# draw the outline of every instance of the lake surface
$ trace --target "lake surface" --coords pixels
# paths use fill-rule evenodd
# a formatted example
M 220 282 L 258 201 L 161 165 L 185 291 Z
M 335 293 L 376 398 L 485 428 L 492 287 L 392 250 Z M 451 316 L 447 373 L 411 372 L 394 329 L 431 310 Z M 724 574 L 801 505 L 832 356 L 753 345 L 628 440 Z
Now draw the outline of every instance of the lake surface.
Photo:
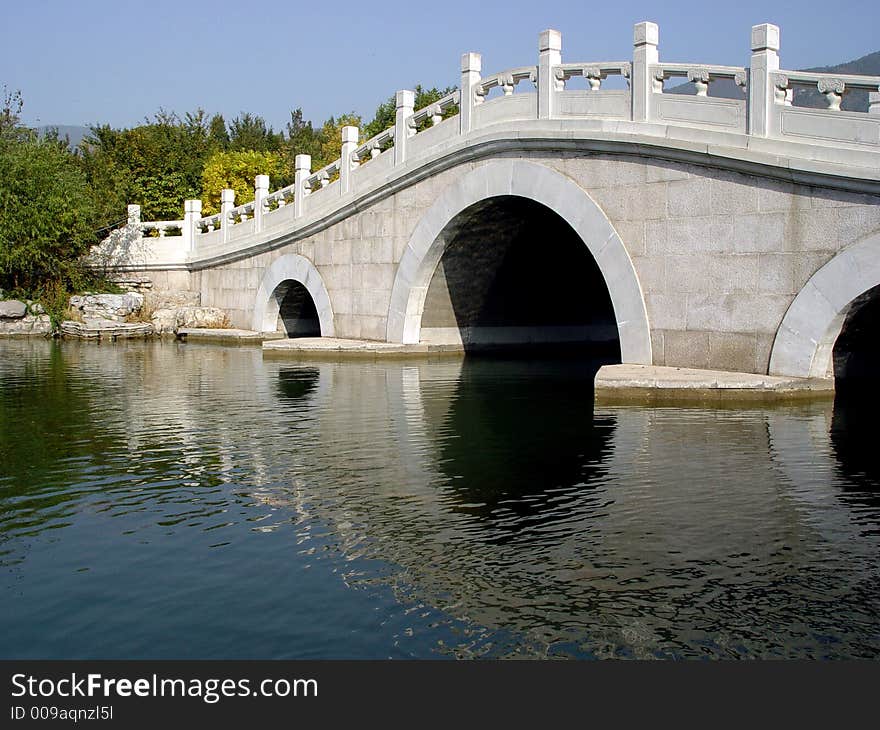
M 0 340 L 0 657 L 7 658 L 342 658 L 566 657 L 583 658 L 877 657 L 880 649 L 880 477 L 875 399 L 863 397 L 788 407 L 704 408 L 593 407 L 593 364 L 578 359 L 464 359 L 382 363 L 265 361 L 260 350 L 165 342 L 104 345 Z

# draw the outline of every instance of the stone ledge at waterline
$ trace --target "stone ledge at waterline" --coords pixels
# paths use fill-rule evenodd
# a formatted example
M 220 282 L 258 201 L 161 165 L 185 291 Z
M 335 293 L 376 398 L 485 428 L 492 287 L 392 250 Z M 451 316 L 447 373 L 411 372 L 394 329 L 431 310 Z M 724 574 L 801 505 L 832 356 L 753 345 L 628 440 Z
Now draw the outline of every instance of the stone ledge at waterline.
M 6 336 L 11 337 L 46 336 L 52 332 L 51 320 L 40 304 L 29 301 L 11 300 L 0 301 L 0 337 Z
M 601 366 L 594 380 L 596 402 L 605 404 L 622 402 L 689 401 L 784 400 L 833 397 L 835 384 L 831 378 L 803 378 L 661 366 L 623 364 Z

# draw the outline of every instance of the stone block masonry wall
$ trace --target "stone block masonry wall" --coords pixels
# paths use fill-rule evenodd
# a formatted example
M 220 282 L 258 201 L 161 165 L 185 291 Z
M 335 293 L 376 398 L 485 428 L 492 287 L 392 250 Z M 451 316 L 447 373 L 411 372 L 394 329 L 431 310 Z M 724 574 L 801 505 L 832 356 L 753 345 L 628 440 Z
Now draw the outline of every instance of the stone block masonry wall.
M 630 253 L 643 290 L 651 328 L 654 364 L 766 373 L 775 335 L 788 307 L 810 276 L 839 250 L 880 229 L 880 197 L 830 191 L 692 165 L 635 158 L 575 155 L 540 160 L 575 179 L 605 211 Z
M 592 197 L 608 217 L 624 243 L 636 269 L 648 311 L 655 364 L 766 373 L 774 337 L 788 307 L 812 274 L 843 248 L 880 229 L 880 197 L 831 191 L 694 165 L 630 156 L 566 153 L 521 155 L 570 177 Z M 233 326 L 249 328 L 257 289 L 263 272 L 276 257 L 296 252 L 314 263 L 331 295 L 337 336 L 384 340 L 391 287 L 400 258 L 418 222 L 442 191 L 483 162 L 468 162 L 417 183 L 301 241 L 247 259 L 194 273 L 201 287 L 202 303 L 227 310 Z

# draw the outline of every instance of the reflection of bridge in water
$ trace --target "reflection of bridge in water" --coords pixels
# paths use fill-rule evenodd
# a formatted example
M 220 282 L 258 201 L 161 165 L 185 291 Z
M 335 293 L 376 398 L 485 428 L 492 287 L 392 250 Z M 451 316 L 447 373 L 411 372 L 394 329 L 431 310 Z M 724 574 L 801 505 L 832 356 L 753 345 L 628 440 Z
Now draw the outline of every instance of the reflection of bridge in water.
M 467 347 L 501 343 L 580 341 L 609 343 L 623 362 L 802 376 L 824 376 L 832 370 L 833 349 L 843 328 L 875 332 L 874 302 L 880 277 L 880 78 L 782 70 L 779 28 L 766 24 L 752 27 L 749 66 L 662 62 L 656 24 L 636 24 L 631 61 L 563 62 L 559 32 L 541 32 L 537 63 L 483 77 L 479 53 L 462 56 L 460 91 L 415 111 L 412 92 L 398 92 L 395 126 L 364 142 L 355 127 L 344 128 L 341 158 L 314 172 L 307 156 L 297 156 L 296 184 L 270 193 L 267 176 L 257 177 L 254 200 L 236 206 L 226 193 L 222 212 L 202 217 L 199 201 L 188 201 L 182 221 L 142 223 L 132 209 L 129 263 L 157 288 L 198 290 L 204 304 L 222 307 L 237 327 L 402 343 L 452 343 Z M 823 108 L 805 108 L 796 89 L 810 89 Z M 685 80 L 693 94 L 670 93 L 666 81 Z M 864 366 L 841 355 L 837 373 Z M 145 228 L 167 233 L 173 227 L 180 236 L 141 237 Z M 866 95 L 864 108 L 850 108 L 851 91 Z M 720 95 L 726 83 L 739 97 Z
M 310 528 L 344 557 L 382 560 L 390 573 L 344 575 L 351 582 L 387 581 L 407 601 L 435 606 L 482 629 L 473 651 L 484 652 L 496 631 L 511 631 L 545 650 L 603 655 L 625 645 L 636 655 L 802 654 L 813 645 L 797 633 L 806 625 L 818 634 L 841 618 L 873 606 L 863 591 L 878 578 L 875 560 L 880 521 L 876 473 L 864 473 L 872 444 L 856 441 L 846 421 L 863 418 L 850 404 L 740 409 L 593 408 L 588 364 L 575 360 L 552 363 L 474 359 L 410 363 L 294 363 L 263 361 L 259 350 L 171 344 L 102 348 L 66 343 L 63 364 L 72 369 L 70 385 L 86 398 L 78 418 L 106 421 L 106 402 L 125 415 L 116 440 L 107 440 L 104 471 L 118 458 L 132 464 L 132 488 L 107 494 L 106 510 L 139 510 L 164 524 L 243 520 L 256 532 L 294 531 L 306 550 Z M 52 345 L 32 342 L 4 345 L 23 349 L 16 361 L 39 361 Z M 864 637 L 850 636 L 838 648 L 841 654 L 864 652 Z M 77 497 L 51 509 L 76 510 Z M 138 372 L 136 388 L 123 377 Z

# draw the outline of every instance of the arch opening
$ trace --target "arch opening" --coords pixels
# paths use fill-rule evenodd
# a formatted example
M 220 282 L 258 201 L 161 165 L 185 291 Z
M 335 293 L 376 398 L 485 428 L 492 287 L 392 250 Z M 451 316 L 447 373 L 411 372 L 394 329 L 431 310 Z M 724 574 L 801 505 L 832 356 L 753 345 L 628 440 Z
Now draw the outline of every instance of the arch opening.
M 482 164 L 456 180 L 443 191 L 418 222 L 405 248 L 396 272 L 390 300 L 386 336 L 389 342 L 416 343 L 422 340 L 421 331 L 426 297 L 437 266 L 450 242 L 470 215 L 459 216 L 473 206 L 502 196 L 517 199 L 516 213 L 524 200 L 538 203 L 568 224 L 588 251 L 600 272 L 612 304 L 622 363 L 652 364 L 652 352 L 650 330 L 644 298 L 635 268 L 626 248 L 605 214 L 592 198 L 571 178 L 547 166 L 527 160 L 497 159 Z M 542 277 L 552 282 L 559 272 L 559 266 L 552 261 L 543 262 L 556 247 L 539 240 L 530 252 L 533 281 Z
M 278 312 L 276 327 L 276 331 L 285 333 L 289 338 L 304 337 L 320 337 L 322 333 L 317 309 L 310 293 L 302 283 L 294 280 L 285 280 L 276 287 L 272 294 L 277 304 Z
M 604 277 L 587 246 L 567 222 L 547 206 L 522 196 L 504 195 L 481 200 L 456 214 L 439 234 L 444 246 L 425 293 L 419 338 L 423 343 L 460 344 L 469 352 L 497 349 L 546 348 L 578 348 L 609 362 L 620 362 L 620 345 L 614 309 Z
M 880 295 L 880 233 L 875 233 L 842 250 L 815 272 L 797 294 L 779 326 L 771 353 L 768 371 L 770 375 L 823 378 L 833 376 L 839 384 L 847 380 L 866 380 L 863 375 L 872 370 L 876 373 L 880 359 L 870 341 L 870 333 L 876 333 L 880 309 L 876 303 Z
M 285 254 L 273 261 L 265 271 L 255 297 L 251 329 L 262 332 L 282 331 L 293 337 L 306 336 L 309 331 L 314 336 L 335 337 L 334 316 L 328 292 L 320 274 L 309 259 L 297 254 Z
M 880 387 L 880 284 L 868 290 L 853 301 L 844 317 L 841 329 L 832 349 L 833 371 L 836 389 L 841 392 L 856 388 L 860 391 L 870 390 L 875 391 Z

